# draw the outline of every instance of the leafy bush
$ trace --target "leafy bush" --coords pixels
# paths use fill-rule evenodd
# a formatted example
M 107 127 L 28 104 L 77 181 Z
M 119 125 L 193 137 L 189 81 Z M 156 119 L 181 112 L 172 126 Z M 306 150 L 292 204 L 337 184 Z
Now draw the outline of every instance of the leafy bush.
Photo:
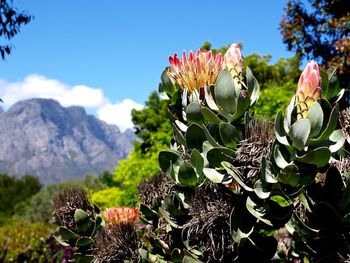
M 8 225 L 0 227 L 0 257 L 6 262 L 24 262 L 20 259 L 26 258 L 29 262 L 32 262 L 43 256 L 46 250 L 45 245 L 46 240 L 53 228 L 41 223 L 30 223 L 26 221 L 15 221 Z
M 86 188 L 89 193 L 93 193 L 107 187 L 100 182 L 101 181 L 97 177 L 90 175 L 86 175 L 82 181 L 70 181 L 62 183 L 54 184 L 48 186 L 37 193 L 30 198 L 24 200 L 16 205 L 14 209 L 16 218 L 20 218 L 25 219 L 31 222 L 41 222 L 47 225 L 52 216 L 53 210 L 51 202 L 54 196 L 55 196 L 62 191 L 75 187 L 82 187 Z
M 38 178 L 33 176 L 26 176 L 22 178 L 18 178 L 4 174 L 0 174 L 0 225 L 6 222 L 15 212 L 14 207 L 19 203 L 36 194 L 40 190 L 41 186 Z

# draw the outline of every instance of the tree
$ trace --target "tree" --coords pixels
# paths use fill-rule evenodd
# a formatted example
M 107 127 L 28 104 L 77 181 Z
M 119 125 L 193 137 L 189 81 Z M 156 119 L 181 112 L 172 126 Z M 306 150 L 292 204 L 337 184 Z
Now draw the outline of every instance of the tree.
M 350 6 L 348 0 L 308 0 L 310 5 L 308 8 L 301 0 L 288 0 L 285 9 L 285 14 L 281 20 L 280 27 L 284 42 L 290 50 L 296 51 L 302 58 L 313 59 L 327 68 L 337 66 L 339 71 L 338 73 L 342 85 L 345 87 L 350 87 Z
M 22 220 L 26 220 L 32 222 L 39 222 L 47 224 L 52 217 L 53 209 L 51 201 L 56 196 L 62 191 L 76 187 L 83 187 L 89 194 L 93 194 L 94 192 L 99 191 L 105 188 L 100 179 L 92 175 L 87 174 L 82 181 L 69 181 L 61 183 L 53 184 L 49 185 L 41 190 L 35 194 L 26 199 L 22 199 L 13 209 L 15 212 L 14 217 Z
M 259 82 L 261 90 L 259 99 L 253 109 L 256 116 L 263 117 L 274 118 L 279 111 L 284 109 L 289 102 L 291 97 L 294 95 L 300 72 L 299 68 L 300 60 L 298 55 L 287 59 L 283 58 L 279 59 L 275 64 L 270 64 L 271 55 L 267 55 L 263 56 L 255 53 L 245 57 L 245 65 L 249 67 Z
M 97 192 L 92 195 L 92 200 L 103 208 L 118 206 L 134 206 L 137 201 L 137 186 L 139 182 L 148 178 L 155 174 L 159 171 L 158 164 L 158 152 L 169 147 L 168 143 L 172 136 L 172 128 L 169 120 L 167 117 L 167 106 L 168 102 L 159 98 L 158 94 L 154 90 L 145 103 L 146 107 L 141 110 L 132 110 L 132 120 L 135 126 L 135 133 L 142 140 L 135 142 L 134 147 L 127 159 L 120 161 L 114 172 L 112 188 Z
M 8 218 L 13 215 L 15 211 L 14 207 L 19 203 L 29 198 L 35 194 L 40 190 L 41 186 L 38 178 L 31 176 L 26 176 L 20 179 L 4 174 L 0 174 L 0 225 L 2 224 L 1 220 L 7 221 Z
M 10 41 L 14 36 L 20 32 L 21 26 L 29 23 L 34 17 L 23 11 L 18 11 L 14 5 L 12 0 L 0 0 L 0 38 L 2 41 L 3 37 L 6 41 Z M 2 59 L 4 60 L 6 55 L 10 55 L 12 48 L 13 48 L 11 44 L 7 43 L 8 44 L 0 44 L 0 54 Z

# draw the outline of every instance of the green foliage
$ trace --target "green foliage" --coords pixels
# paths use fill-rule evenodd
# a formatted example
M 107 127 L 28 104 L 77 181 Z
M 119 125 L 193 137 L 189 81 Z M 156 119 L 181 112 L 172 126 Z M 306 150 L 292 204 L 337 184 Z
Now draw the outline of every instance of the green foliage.
M 123 203 L 122 202 L 121 197 L 125 195 L 127 195 L 118 187 L 111 187 L 106 189 L 98 191 L 92 194 L 91 198 L 92 202 L 99 206 L 103 211 L 107 208 L 116 207 Z
M 41 187 L 40 183 L 37 177 L 30 176 L 26 176 L 22 178 L 17 178 L 4 174 L 0 174 L 0 217 L 5 220 L 14 214 L 15 210 L 14 208 L 16 205 L 37 193 Z
M 284 43 L 287 44 L 288 49 L 295 51 L 304 58 L 317 60 L 327 67 L 334 66 L 338 67 L 340 80 L 344 87 L 348 87 L 350 83 L 350 66 L 349 62 L 350 56 L 350 30 L 349 32 L 350 19 L 349 15 L 350 7 L 347 0 L 310 0 L 306 5 L 304 1 L 296 0 L 289 0 L 285 7 L 285 14 L 280 24 L 280 28 L 283 38 Z
M 114 185 L 113 179 L 113 175 L 112 173 L 108 171 L 104 171 L 99 177 L 99 179 L 102 184 L 107 186 L 108 187 L 113 187 Z
M 254 73 L 261 86 L 261 91 L 259 99 L 254 108 L 255 115 L 258 117 L 275 117 L 278 111 L 283 109 L 295 92 L 296 88 L 296 84 L 299 77 L 300 72 L 299 68 L 300 60 L 298 56 L 287 59 L 282 58 L 273 65 L 269 64 L 271 57 L 270 55 L 264 56 L 257 54 L 247 55 L 245 59 L 245 63 Z
M 140 143 L 136 143 L 135 146 L 136 151 L 141 151 L 142 155 L 148 152 L 157 151 L 157 148 L 167 145 L 171 137 L 171 126 L 170 122 L 167 117 L 167 101 L 161 100 L 156 92 L 152 92 L 148 99 L 145 103 L 145 108 L 141 110 L 132 110 L 132 120 L 135 126 L 135 134 L 143 141 Z
M 51 203 L 52 198 L 62 191 L 69 189 L 73 187 L 84 187 L 88 192 L 93 193 L 100 190 L 104 189 L 106 186 L 102 184 L 98 178 L 94 176 L 90 175 L 86 175 L 82 181 L 70 181 L 57 184 L 53 184 L 46 187 L 41 190 L 31 197 L 31 198 L 19 200 L 23 201 L 17 204 L 14 208 L 15 212 L 15 217 L 25 219 L 31 222 L 41 222 L 47 225 L 52 216 L 53 210 Z
M 30 223 L 26 221 L 14 221 L 9 224 L 5 226 L 0 227 L 0 256 L 1 262 L 20 262 L 21 255 L 29 254 L 30 258 L 29 257 L 30 262 L 34 262 L 36 258 L 37 259 L 44 256 L 40 253 L 45 253 L 41 248 L 45 245 L 44 243 L 52 230 L 53 228 L 41 223 Z M 45 260 L 45 258 L 41 258 L 41 260 Z
M 142 140 L 135 142 L 134 149 L 130 153 L 127 159 L 120 161 L 114 172 L 112 180 L 110 184 L 113 188 L 100 191 L 93 194 L 92 199 L 103 208 L 118 206 L 135 206 L 137 201 L 137 186 L 139 182 L 148 178 L 155 174 L 159 171 L 157 159 L 159 151 L 168 147 L 172 134 L 171 124 L 167 117 L 167 102 L 159 98 L 157 92 L 152 92 L 145 104 L 145 108 L 141 110 L 132 110 L 132 120 L 135 125 L 136 135 Z
M 8 41 L 12 39 L 20 30 L 21 26 L 27 24 L 34 18 L 22 11 L 20 13 L 14 5 L 13 7 L 13 1 L 4 0 L 0 0 L 0 36 L 1 40 L 5 39 Z M 10 55 L 12 48 L 13 47 L 9 44 L 2 45 L 0 47 L 0 54 L 2 59 L 4 60 L 6 55 Z

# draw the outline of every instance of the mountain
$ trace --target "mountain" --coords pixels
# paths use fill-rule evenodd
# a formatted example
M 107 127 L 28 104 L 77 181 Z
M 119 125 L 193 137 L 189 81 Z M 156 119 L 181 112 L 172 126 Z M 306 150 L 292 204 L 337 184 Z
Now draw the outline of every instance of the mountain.
M 57 101 L 50 99 L 31 99 L 18 102 L 5 111 L 0 107 L 0 173 L 6 173 L 10 175 L 21 176 L 29 174 L 38 176 L 42 184 L 54 183 L 69 180 L 82 179 L 86 173 L 99 174 L 106 170 L 112 171 L 117 164 L 119 160 L 126 158 L 136 138 L 131 129 L 121 132 L 117 126 L 108 124 L 91 115 L 87 115 L 84 108 L 75 106 L 64 108 Z

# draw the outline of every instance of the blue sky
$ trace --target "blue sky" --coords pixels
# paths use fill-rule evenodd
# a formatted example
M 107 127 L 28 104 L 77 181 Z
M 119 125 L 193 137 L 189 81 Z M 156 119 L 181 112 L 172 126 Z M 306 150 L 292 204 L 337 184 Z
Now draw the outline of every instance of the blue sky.
M 26 10 L 36 17 L 31 23 L 23 27 L 21 31 L 12 41 L 15 48 L 6 61 L 0 62 L 0 95 L 5 101 L 5 108 L 13 104 L 16 100 L 36 96 L 62 98 L 62 105 L 78 104 L 86 107 L 88 112 L 93 113 L 109 122 L 113 122 L 113 116 L 127 114 L 132 106 L 141 107 L 151 91 L 157 89 L 160 75 L 164 67 L 168 65 L 168 57 L 175 52 L 180 53 L 184 50 L 195 50 L 206 41 L 212 42 L 214 48 L 234 42 L 243 42 L 243 55 L 255 52 L 262 54 L 271 54 L 273 63 L 281 57 L 291 57 L 292 53 L 287 51 L 278 29 L 286 1 L 279 0 L 211 1 L 124 1 L 102 0 L 98 1 L 78 0 L 58 0 L 42 1 L 14 0 L 17 8 Z M 124 115 L 124 120 L 117 120 L 126 122 L 129 117 Z M 33 85 L 43 86 L 36 90 Z M 131 126 L 130 122 L 124 127 Z M 35 91 L 29 91 L 32 87 Z

